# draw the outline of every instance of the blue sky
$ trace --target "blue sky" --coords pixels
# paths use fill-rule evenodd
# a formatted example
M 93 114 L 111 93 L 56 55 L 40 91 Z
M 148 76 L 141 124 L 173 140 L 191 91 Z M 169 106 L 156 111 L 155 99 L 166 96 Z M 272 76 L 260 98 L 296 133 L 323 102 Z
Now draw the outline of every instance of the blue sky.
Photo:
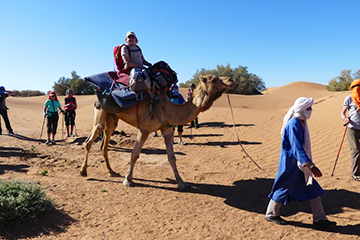
M 179 81 L 184 82 L 192 78 L 198 68 L 215 69 L 217 65 L 247 66 L 249 72 L 257 75 L 262 78 L 267 87 L 282 86 L 295 81 L 305 81 L 326 84 L 344 69 L 358 70 L 360 51 L 360 18 L 358 14 L 360 7 L 360 1 L 354 0 L 221 0 L 215 0 L 131 1 L 89 0 L 85 1 L 67 0 L 58 1 L 48 0 L 0 0 L 0 84 L 9 90 L 39 90 L 47 92 L 60 77 L 70 77 L 70 72 L 74 70 L 82 77 L 111 70 L 113 66 L 112 48 L 124 42 L 125 33 L 130 30 L 136 33 L 145 58 L 153 63 L 164 59 L 178 74 Z

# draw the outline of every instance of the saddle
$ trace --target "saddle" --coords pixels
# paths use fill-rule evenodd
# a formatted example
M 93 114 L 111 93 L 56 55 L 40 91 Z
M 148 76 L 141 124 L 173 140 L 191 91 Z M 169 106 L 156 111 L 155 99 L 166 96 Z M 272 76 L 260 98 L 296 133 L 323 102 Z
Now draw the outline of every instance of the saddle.
M 106 98 L 111 96 L 115 101 L 121 108 L 127 108 L 132 106 L 144 100 L 149 96 L 146 91 L 132 91 L 129 86 L 130 78 L 128 74 L 110 71 L 90 76 L 84 78 L 89 84 L 95 88 L 96 92 Z M 173 71 L 167 63 L 163 61 L 159 61 L 146 70 L 147 71 L 151 80 L 151 87 L 153 93 L 158 93 L 162 91 L 166 91 L 170 89 L 172 85 L 174 85 L 178 82 L 177 76 L 175 71 Z

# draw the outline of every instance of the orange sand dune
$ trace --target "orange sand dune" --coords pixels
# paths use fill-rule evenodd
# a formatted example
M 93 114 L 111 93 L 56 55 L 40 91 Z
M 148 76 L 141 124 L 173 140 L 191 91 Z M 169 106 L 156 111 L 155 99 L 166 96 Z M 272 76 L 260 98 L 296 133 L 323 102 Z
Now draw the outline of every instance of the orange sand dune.
M 259 96 L 229 95 L 234 114 L 235 124 L 244 148 L 265 171 L 261 170 L 246 157 L 237 141 L 226 94 L 216 101 L 211 109 L 199 115 L 200 128 L 191 130 L 185 127 L 184 131 L 186 146 L 174 144 L 179 172 L 185 181 L 191 184 L 193 189 L 187 192 L 177 191 L 172 171 L 166 159 L 165 146 L 161 137 L 149 137 L 135 168 L 134 175 L 137 188 L 127 188 L 122 185 L 127 168 L 137 129 L 120 122 L 117 130 L 126 132 L 126 136 L 114 135 L 110 144 L 109 156 L 112 168 L 120 173 L 121 177 L 109 177 L 99 148 L 100 142 L 96 142 L 91 151 L 89 160 L 88 177 L 80 177 L 78 173 L 84 157 L 83 142 L 91 130 L 93 122 L 93 103 L 96 96 L 77 96 L 78 105 L 76 127 L 78 136 L 66 139 L 55 146 L 46 146 L 39 140 L 43 119 L 42 110 L 46 97 L 18 98 L 7 98 L 10 119 L 17 136 L 0 135 L 0 178 L 4 180 L 19 179 L 39 182 L 49 195 L 57 204 L 56 210 L 41 217 L 36 224 L 16 230 L 0 230 L 0 238 L 67 239 L 359 239 L 360 229 L 360 183 L 350 179 L 349 145 L 345 139 L 334 177 L 330 177 L 344 130 L 339 116 L 343 100 L 349 92 L 328 92 L 323 85 L 304 82 L 295 82 L 282 87 L 270 88 Z M 316 230 L 312 228 L 312 218 L 309 203 L 292 203 L 282 208 L 282 214 L 291 225 L 279 226 L 267 222 L 264 218 L 269 193 L 276 173 L 281 142 L 280 131 L 283 116 L 296 98 L 301 96 L 312 97 L 316 100 L 309 124 L 314 161 L 325 175 L 318 180 L 326 192 L 322 197 L 325 210 L 330 220 L 338 221 L 338 227 L 332 231 Z M 59 121 L 57 140 L 61 140 L 62 125 Z M 45 169 L 49 170 L 47 177 L 38 174 Z M 187 89 L 180 89 L 184 96 Z M 29 151 L 34 144 L 35 152 Z M 175 133 L 175 143 L 179 139 Z

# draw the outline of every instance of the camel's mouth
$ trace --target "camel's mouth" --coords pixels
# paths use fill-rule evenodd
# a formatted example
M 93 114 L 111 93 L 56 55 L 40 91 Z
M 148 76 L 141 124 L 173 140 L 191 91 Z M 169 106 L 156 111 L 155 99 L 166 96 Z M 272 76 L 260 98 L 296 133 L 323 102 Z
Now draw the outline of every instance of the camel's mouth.
M 232 79 L 231 82 L 228 86 L 227 84 L 227 89 L 229 90 L 235 88 L 235 83 Z
M 229 90 L 233 89 L 234 87 L 235 89 L 235 82 L 231 79 L 227 77 L 223 77 L 222 80 L 225 85 L 226 85 L 226 89 Z
M 235 86 L 235 82 L 229 77 L 220 77 L 220 78 L 224 84 L 225 86 L 226 84 L 226 89 L 228 89 L 229 90 L 234 88 Z

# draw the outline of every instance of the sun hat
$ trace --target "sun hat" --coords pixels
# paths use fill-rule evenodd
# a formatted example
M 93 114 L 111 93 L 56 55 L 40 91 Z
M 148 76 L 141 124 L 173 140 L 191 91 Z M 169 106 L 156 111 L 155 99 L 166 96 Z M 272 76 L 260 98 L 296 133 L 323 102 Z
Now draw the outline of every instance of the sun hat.
M 54 96 L 55 96 L 55 100 L 59 100 L 57 98 L 56 92 L 55 94 L 55 91 L 51 91 L 49 94 L 49 98 L 51 101 L 51 97 Z
M 128 31 L 126 34 L 125 40 L 131 35 L 135 37 L 136 44 L 137 42 L 138 44 L 138 40 L 135 33 L 132 31 Z

